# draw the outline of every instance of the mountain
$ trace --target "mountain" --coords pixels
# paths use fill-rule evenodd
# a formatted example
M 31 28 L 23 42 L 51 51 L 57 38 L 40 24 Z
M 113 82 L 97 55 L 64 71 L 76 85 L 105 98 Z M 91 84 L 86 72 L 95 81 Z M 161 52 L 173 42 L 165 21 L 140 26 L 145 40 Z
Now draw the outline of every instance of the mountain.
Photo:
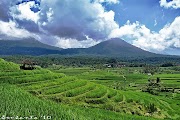
M 100 43 L 94 46 L 87 48 L 78 48 L 62 49 L 44 44 L 36 40 L 32 39 L 22 40 L 16 41 L 4 40 L 0 40 L 0 55 L 46 55 L 51 54 L 70 55 L 87 55 L 96 56 L 115 57 L 126 57 L 130 58 L 145 57 L 153 57 L 162 56 L 160 55 L 143 50 L 128 43 L 118 38 L 115 39 L 111 39 Z
M 180 56 L 180 48 L 174 47 L 170 47 L 172 48 L 168 48 L 164 50 L 164 54 L 173 55 L 175 55 Z
M 59 48 L 44 44 L 34 39 L 27 39 L 23 40 L 0 40 L 0 55 L 40 55 L 53 54 L 57 54 L 61 49 Z
M 156 54 L 143 50 L 128 43 L 123 40 L 116 38 L 117 39 L 113 39 L 106 41 L 94 46 L 87 49 L 88 53 L 94 53 L 102 55 L 115 56 L 130 57 L 147 56 L 155 56 Z
M 65 49 L 61 51 L 61 54 L 66 54 L 70 55 L 74 54 L 81 55 L 95 55 L 102 56 L 119 57 L 155 57 L 160 55 L 143 50 L 128 43 L 123 40 L 118 38 L 114 38 L 100 43 L 94 46 L 88 48 L 82 49 L 84 48 L 74 49 Z

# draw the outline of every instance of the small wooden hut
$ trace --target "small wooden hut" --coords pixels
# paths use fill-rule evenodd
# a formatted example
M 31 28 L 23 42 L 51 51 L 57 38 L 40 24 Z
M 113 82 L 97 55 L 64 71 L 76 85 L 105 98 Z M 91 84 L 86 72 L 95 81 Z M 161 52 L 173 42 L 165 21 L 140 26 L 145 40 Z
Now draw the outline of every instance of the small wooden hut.
M 31 70 L 35 69 L 35 64 L 36 66 L 35 62 L 33 62 L 30 60 L 25 60 L 22 62 L 22 66 L 21 64 L 20 69 L 27 70 Z

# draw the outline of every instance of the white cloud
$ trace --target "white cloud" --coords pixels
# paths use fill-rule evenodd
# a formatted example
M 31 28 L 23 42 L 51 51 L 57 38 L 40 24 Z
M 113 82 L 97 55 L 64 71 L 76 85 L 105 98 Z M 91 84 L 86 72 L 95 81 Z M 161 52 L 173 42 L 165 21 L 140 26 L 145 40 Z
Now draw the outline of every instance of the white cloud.
M 87 39 L 85 40 L 83 40 L 79 41 L 75 39 L 67 38 L 61 38 L 57 36 L 53 38 L 57 39 L 55 40 L 57 41 L 56 46 L 62 48 L 87 48 L 95 45 L 99 43 L 101 42 L 99 41 L 95 41 L 87 36 L 86 35 Z
M 146 26 L 141 24 L 138 22 L 131 24 L 129 21 L 123 26 L 118 29 L 116 29 L 110 34 L 109 38 L 113 38 L 117 37 L 122 38 L 129 41 L 136 46 L 141 48 L 147 50 L 154 52 L 159 52 L 164 50 L 167 48 L 171 47 L 175 47 L 180 48 L 180 30 L 179 32 L 180 24 L 180 17 L 176 17 L 174 21 L 170 24 L 167 25 L 162 29 L 158 32 L 151 31 L 151 30 L 146 27 Z
M 156 18 L 154 21 L 154 26 L 156 26 L 158 24 Z
M 119 0 L 95 0 L 95 2 L 103 3 L 106 2 L 111 4 L 115 4 L 119 3 Z
M 0 36 L 5 36 L 9 38 L 28 38 L 32 37 L 38 39 L 39 39 L 38 35 L 31 33 L 28 31 L 24 29 L 20 28 L 18 28 L 18 24 L 17 26 L 16 22 L 12 21 L 6 22 L 0 21 L 0 27 L 1 25 L 0 30 Z
M 168 0 L 160 0 L 160 6 L 163 7 L 168 8 L 172 8 L 176 9 L 180 8 L 180 0 L 173 0 L 169 2 L 166 1 Z
M 10 15 L 8 19 L 12 17 L 12 21 L 16 21 L 19 25 L 19 27 L 23 28 L 24 30 L 33 32 L 37 34 L 42 37 L 41 42 L 48 43 L 55 46 L 56 40 L 55 41 L 52 36 L 56 36 L 60 38 L 65 38 L 71 40 L 77 40 L 84 45 L 86 40 L 87 46 L 93 45 L 98 40 L 103 40 L 107 39 L 108 35 L 115 29 L 119 28 L 119 26 L 114 19 L 115 15 L 114 11 L 110 10 L 105 10 L 102 4 L 105 2 L 109 4 L 118 4 L 120 0 L 41 0 L 40 6 L 33 1 L 25 2 L 22 3 L 22 0 L 15 1 L 7 0 L 6 2 L 9 10 L 5 11 Z M 40 10 L 36 12 L 31 11 L 31 8 L 34 6 Z M 89 36 L 93 40 L 87 40 L 85 35 Z M 51 39 L 44 39 L 45 36 L 51 36 L 47 38 L 53 38 Z M 93 43 L 88 42 L 87 41 L 91 41 Z M 76 44 L 80 47 L 81 45 Z M 75 46 L 74 44 L 70 47 Z M 19 4 L 16 3 L 19 2 Z
M 39 13 L 40 15 L 40 11 L 35 13 L 36 12 L 31 11 L 31 10 L 30 8 L 34 6 L 35 6 L 35 2 L 33 1 L 29 1 L 31 2 L 25 2 L 15 6 L 11 7 L 11 11 L 10 13 L 12 17 L 20 20 L 28 20 L 32 21 L 36 23 L 38 23 L 38 22 L 40 18 Z
M 114 20 L 115 13 L 113 11 L 105 12 L 104 13 L 103 9 L 99 9 L 99 12 L 96 20 L 88 24 L 88 27 L 95 31 L 100 32 L 98 33 L 102 33 L 106 35 L 108 35 L 104 37 L 106 37 L 111 33 L 111 31 L 119 27 L 119 26 Z
M 44 21 L 41 23 L 40 24 L 44 26 L 45 26 L 49 23 L 52 22 L 53 18 L 54 10 L 53 12 L 52 8 L 48 8 L 50 9 L 46 12 L 47 19 L 46 22 Z M 41 13 L 42 17 L 44 13 Z
M 173 47 L 180 48 L 180 35 L 179 31 L 180 25 L 180 17 L 177 17 L 171 24 L 167 25 L 162 29 L 158 32 L 154 32 L 149 29 L 144 25 L 143 25 L 138 22 L 132 23 L 131 24 L 129 20 L 124 26 L 120 27 L 119 26 L 114 19 L 115 15 L 115 12 L 111 10 L 107 11 L 102 4 L 105 2 L 109 4 L 118 4 L 120 0 L 41 0 L 41 5 L 40 11 L 34 13 L 30 8 L 35 5 L 35 1 L 25 2 L 18 5 L 15 5 L 17 1 L 7 0 L 0 3 L 3 5 L 8 6 L 7 13 L 10 5 L 10 15 L 16 19 L 6 22 L 0 21 L 1 28 L 0 29 L 0 36 L 4 35 L 17 38 L 36 37 L 42 42 L 46 43 L 60 47 L 66 48 L 83 47 L 89 47 L 94 45 L 108 38 L 112 38 L 117 37 L 122 38 L 126 40 L 132 40 L 129 42 L 135 45 L 146 50 L 155 51 L 162 51 L 172 46 Z M 180 0 L 173 0 L 169 2 L 165 0 L 161 0 L 160 3 L 162 7 L 169 8 L 173 8 L 177 9 L 180 8 L 179 4 Z M 157 25 L 157 21 L 155 19 L 154 23 L 155 27 Z M 8 13 L 8 15 L 8 20 L 10 17 Z M 31 32 L 38 32 L 36 34 Z M 42 38 L 38 38 L 39 35 Z M 13 21 L 18 20 L 15 22 Z
M 46 17 L 51 19 L 51 22 L 42 22 L 43 28 L 44 29 L 48 31 L 53 35 L 58 36 L 62 38 L 69 38 L 81 40 L 85 38 L 84 34 L 85 34 L 94 39 L 105 39 L 110 34 L 112 30 L 119 27 L 117 23 L 116 23 L 114 19 L 115 13 L 112 11 L 106 11 L 104 7 L 102 6 L 101 2 L 118 3 L 118 0 L 106 0 L 96 1 L 92 2 L 92 0 L 69 0 L 63 1 L 57 0 L 53 0 L 53 2 L 50 0 L 42 0 L 41 3 L 41 14 L 45 15 L 49 9 L 50 7 L 52 12 L 51 11 L 50 17 L 46 16 Z
M 48 22 L 51 22 L 53 20 L 53 16 L 54 12 L 53 12 L 52 8 L 49 8 L 49 11 L 47 11 L 46 15 L 47 13 Z
M 9 10 L 5 11 L 10 15 L 8 19 L 12 19 L 10 23 L 6 22 L 12 27 L 7 27 L 7 29 L 1 29 L 1 34 L 5 35 L 9 37 L 24 38 L 37 34 L 42 38 L 38 38 L 41 42 L 59 46 L 60 47 L 68 48 L 75 47 L 89 47 L 99 43 L 98 40 L 104 41 L 113 30 L 119 28 L 119 25 L 114 21 L 115 14 L 113 10 L 108 11 L 103 7 L 102 3 L 105 2 L 111 4 L 115 4 L 119 3 L 119 0 L 79 0 L 41 0 L 41 5 L 39 6 L 33 1 L 26 2 L 22 2 L 22 0 L 17 1 L 7 0 L 7 4 Z M 39 7 L 39 11 L 35 12 L 31 11 L 31 7 Z M 58 36 L 58 40 L 53 38 Z

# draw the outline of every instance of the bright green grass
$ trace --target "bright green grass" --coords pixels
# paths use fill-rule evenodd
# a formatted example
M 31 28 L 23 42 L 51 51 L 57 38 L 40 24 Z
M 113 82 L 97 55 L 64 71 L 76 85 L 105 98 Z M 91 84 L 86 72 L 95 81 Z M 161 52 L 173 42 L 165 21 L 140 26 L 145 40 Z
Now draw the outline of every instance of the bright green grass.
M 137 102 L 135 103 L 139 103 L 147 105 L 150 103 L 153 103 L 163 111 L 161 112 L 165 112 L 167 117 L 169 117 L 173 119 L 178 119 L 180 117 L 179 102 L 178 100 L 174 100 L 170 99 L 157 96 L 152 95 L 145 93 L 140 92 L 126 91 L 121 91 L 121 92 L 125 97 L 126 101 L 127 101 L 131 100 Z
M 113 107 L 112 111 L 118 111 L 127 113 L 131 114 L 132 110 L 138 113 L 139 114 L 143 115 L 147 112 L 146 107 L 150 104 L 148 103 L 154 103 L 156 107 L 162 109 L 167 109 L 167 104 L 166 106 L 159 103 L 160 104 L 155 104 L 154 101 L 155 102 L 159 100 L 160 99 L 155 99 L 155 97 L 151 97 L 153 98 L 153 102 L 149 99 L 143 98 L 144 95 L 143 96 L 139 94 L 138 96 L 136 92 L 134 94 L 130 93 L 123 93 L 119 91 L 111 89 L 102 85 L 97 85 L 99 84 L 92 83 L 86 80 L 79 80 L 74 77 L 64 77 L 60 75 L 63 78 L 57 79 L 56 76 L 57 74 L 51 73 L 53 74 L 48 74 L 42 75 L 36 74 L 33 76 L 29 76 L 21 78 L 15 78 L 13 83 L 15 83 L 22 87 L 24 89 L 29 91 L 34 94 L 39 96 L 41 98 L 45 98 L 56 101 L 56 102 L 60 102 L 68 104 L 75 105 L 77 104 L 81 106 L 86 105 L 84 106 L 103 108 L 107 108 L 106 104 L 111 104 L 112 108 Z M 167 117 L 171 117 L 171 115 L 162 111 L 160 114 L 162 118 Z M 137 101 L 139 100 L 135 99 L 140 97 L 144 99 L 141 100 L 143 101 Z M 138 106 L 140 106 L 143 111 L 139 112 Z M 126 96 L 126 94 L 130 95 L 130 97 Z M 146 94 L 147 98 L 151 98 Z M 14 77 L 12 76 L 9 78 L 11 79 Z M 137 102 L 134 105 L 133 102 Z M 52 80 L 47 80 L 48 78 Z M 123 102 L 127 104 L 120 103 Z M 177 115 L 176 113 L 173 117 Z M 25 80 L 26 82 L 23 81 Z M 123 108 L 125 107 L 126 109 Z
M 168 87 L 174 88 L 178 89 L 176 88 L 180 89 L 180 74 L 157 74 L 153 76 L 152 79 L 157 79 L 155 78 L 159 77 L 163 86 Z
M 83 74 L 76 76 L 79 78 L 89 80 L 124 80 L 123 76 L 116 73 L 109 72 L 108 70 L 96 70 L 98 71 L 84 72 Z
M 179 78 L 180 80 L 180 74 L 157 74 L 153 77 L 167 78 Z
M 21 70 L 14 71 L 12 72 L 13 71 L 8 72 L 2 71 L 0 73 L 0 78 L 1 76 L 6 77 L 12 76 L 17 77 L 30 75 L 41 74 L 53 73 L 51 71 L 44 69 L 39 69 L 41 70 L 35 69 L 37 70 L 25 70 L 27 71 Z
M 87 78 L 87 80 L 80 80 L 73 77 L 67 77 L 66 78 L 64 74 L 60 74 L 49 72 L 45 74 L 33 74 L 29 73 L 21 76 L 16 73 L 17 71 L 13 73 L 9 76 L 5 73 L 1 74 L 1 81 L 8 83 L 15 84 L 25 90 L 29 91 L 35 95 L 43 99 L 49 99 L 59 103 L 60 102 L 74 106 L 75 105 L 88 107 L 88 110 L 91 110 L 90 107 L 94 107 L 123 113 L 145 115 L 149 110 L 149 104 L 153 103 L 158 110 L 158 112 L 154 113 L 152 117 L 167 118 L 178 119 L 179 117 L 178 101 L 169 99 L 163 97 L 153 96 L 146 93 L 129 91 L 124 91 L 114 90 L 105 86 L 96 84 L 89 81 L 107 81 L 114 83 L 114 81 L 120 81 L 121 85 L 125 81 L 123 76 L 127 77 L 126 82 L 129 83 L 133 81 L 138 83 L 143 84 L 144 80 L 146 79 L 147 75 L 134 74 L 124 75 L 120 75 L 118 71 L 114 72 L 107 70 L 99 70 L 97 71 L 90 71 L 77 75 L 78 78 Z M 1 96 L 9 95 L 6 90 L 6 94 L 1 94 Z M 112 118 L 110 117 L 102 117 L 105 119 Z M 116 114 L 111 117 L 115 119 Z M 4 90 L 3 86 L 1 90 L 1 91 L 5 91 Z M 27 100 L 28 104 L 32 102 Z M 23 98 L 24 102 L 27 98 Z M 85 119 L 83 115 L 81 119 Z M 81 114 L 86 116 L 86 113 Z M 25 111 L 25 114 L 29 112 Z M 125 115 L 125 117 L 131 115 Z M 16 95 L 15 102 L 17 98 Z M 6 105 L 6 102 L 3 101 Z M 75 109 L 74 107 L 71 108 Z M 133 117 L 136 118 L 136 116 Z M 178 99 L 178 94 L 177 97 Z M 70 115 L 73 116 L 75 115 Z M 106 116 L 108 115 L 103 115 Z M 91 117 L 92 118 L 95 116 Z
M 82 74 L 82 73 L 91 71 L 91 69 L 89 68 L 70 68 L 60 69 L 56 69 L 50 68 L 50 70 L 52 70 L 54 72 L 59 73 L 63 73 L 69 76 L 72 76 Z
M 117 95 L 117 91 L 113 89 L 109 89 L 108 92 L 108 93 L 107 97 L 110 98 L 111 98 Z
M 20 66 L 11 62 L 7 62 L 4 60 L 0 58 L 0 71 L 16 71 L 20 69 L 19 67 Z
M 123 95 L 119 93 L 111 99 L 115 102 L 119 102 L 123 101 Z
M 4 115 L 8 117 L 20 116 L 25 117 L 29 117 L 31 116 L 38 117 L 39 120 L 42 120 L 41 116 L 51 116 L 53 120 L 154 120 L 156 119 L 146 117 L 142 117 L 133 115 L 119 114 L 117 113 L 104 110 L 88 108 L 84 108 L 76 106 L 72 106 L 70 107 L 63 105 L 62 105 L 45 100 L 41 100 L 18 88 L 14 86 L 6 84 L 0 84 L 0 98 L 1 96 L 0 103 L 0 118 Z
M 42 81 L 46 80 L 53 79 L 61 78 L 65 76 L 64 74 L 49 73 L 44 74 L 32 75 L 24 76 L 20 77 L 22 76 L 17 77 L 15 76 L 10 76 L 2 77 L 0 78 L 0 82 L 9 83 L 13 84 L 16 83 L 16 84 L 19 83 L 17 84 L 23 83 L 34 82 L 38 81 Z
M 32 90 L 41 89 L 53 86 L 61 85 L 66 83 L 71 82 L 75 80 L 78 80 L 74 77 L 62 77 L 64 78 L 60 78 L 51 80 L 42 81 L 34 82 L 29 82 L 24 84 L 20 84 L 18 85 L 24 89 L 28 90 Z
M 47 95 L 51 94 L 55 94 L 65 92 L 65 91 L 79 87 L 81 87 L 87 84 L 87 81 L 81 80 L 77 80 L 79 81 L 73 81 L 69 83 L 65 84 L 67 85 L 64 85 L 60 86 L 62 85 L 52 87 L 47 89 L 48 88 L 44 88 L 37 91 L 41 92 L 43 94 Z
M 103 86 L 97 86 L 99 87 L 95 87 L 97 88 L 92 91 L 86 94 L 86 98 L 100 98 L 107 94 L 107 88 Z
M 73 97 L 84 94 L 85 93 L 94 89 L 95 89 L 96 85 L 92 83 L 93 84 L 87 84 L 84 86 L 80 87 L 70 90 L 68 90 L 68 91 L 64 93 L 66 97 Z
M 135 73 L 133 74 L 126 74 L 120 75 L 118 71 L 120 69 L 116 69 L 112 70 L 99 70 L 96 72 L 88 72 L 81 74 L 83 75 L 78 75 L 78 78 L 86 78 L 92 82 L 99 84 L 100 84 L 104 85 L 108 87 L 120 89 L 133 90 L 140 90 L 148 84 L 148 79 L 155 80 L 159 77 L 161 81 L 161 84 L 162 86 L 172 88 L 179 89 L 180 83 L 180 74 L 156 74 L 153 76 L 149 76 L 146 74 Z

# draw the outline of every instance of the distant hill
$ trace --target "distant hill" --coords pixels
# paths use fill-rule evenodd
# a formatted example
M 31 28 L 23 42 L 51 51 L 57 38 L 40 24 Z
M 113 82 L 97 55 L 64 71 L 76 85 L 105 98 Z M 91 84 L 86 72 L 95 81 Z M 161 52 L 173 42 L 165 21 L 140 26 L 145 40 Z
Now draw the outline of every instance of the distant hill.
M 118 39 L 112 39 L 101 43 L 95 46 L 91 47 L 87 49 L 88 53 L 95 53 L 101 55 L 115 56 L 124 57 L 131 57 L 146 56 L 150 57 L 152 56 L 156 56 L 156 54 L 143 50 L 128 43 L 123 40 L 116 38 Z
M 54 54 L 58 54 L 58 53 L 61 49 L 56 47 L 44 44 L 34 39 L 26 39 L 24 40 L 0 40 L 0 55 L 39 55 Z
M 96 55 L 101 56 L 118 57 L 153 57 L 160 56 L 160 55 L 143 50 L 128 43 L 120 39 L 116 38 L 115 39 L 111 39 L 100 43 L 94 46 L 88 48 L 82 49 L 84 48 L 74 49 L 65 49 L 61 51 L 61 54 L 66 54 L 73 55 L 71 54 L 86 55 Z
M 85 55 L 111 57 L 125 57 L 130 58 L 149 57 L 154 57 L 161 56 L 161 55 L 153 53 L 143 50 L 128 43 L 118 38 L 114 39 L 111 39 L 100 43 L 94 46 L 87 48 L 78 48 L 62 49 L 44 44 L 38 41 L 33 39 L 19 40 L 9 41 L 11 40 L 0 40 L 0 55 L 47 55 L 51 54 L 68 55 Z

